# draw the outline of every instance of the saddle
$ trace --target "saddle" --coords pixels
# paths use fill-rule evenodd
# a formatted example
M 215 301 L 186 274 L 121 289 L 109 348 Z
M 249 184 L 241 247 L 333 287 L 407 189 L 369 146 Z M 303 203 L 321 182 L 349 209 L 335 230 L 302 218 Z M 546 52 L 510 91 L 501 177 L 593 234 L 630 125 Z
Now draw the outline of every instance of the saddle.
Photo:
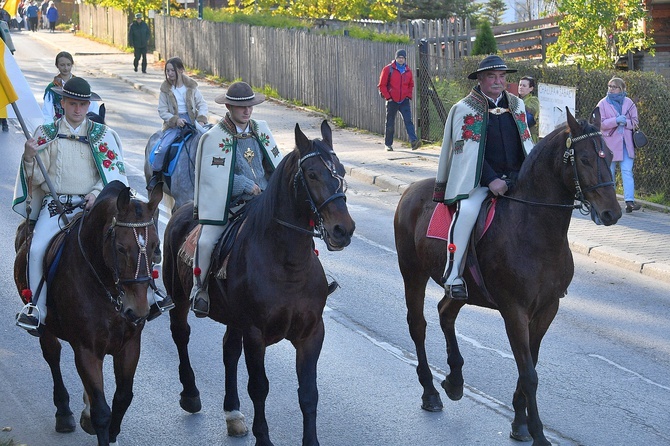
M 167 149 L 164 160 L 162 171 L 165 177 L 171 177 L 174 172 L 175 168 L 184 145 L 195 134 L 196 130 L 194 126 L 185 125 L 181 130 L 181 132 Z M 153 161 L 154 154 L 161 140 L 158 140 L 152 149 L 150 155 L 150 161 Z
M 497 199 L 496 197 L 488 197 L 482 204 L 480 210 L 476 223 L 472 231 L 470 241 L 468 244 L 468 250 L 465 256 L 465 265 L 471 274 L 475 284 L 488 302 L 497 308 L 497 305 L 486 287 L 480 267 L 476 250 L 476 244 L 480 240 L 490 227 L 493 221 Z M 432 238 L 448 241 L 448 235 L 452 218 L 455 212 L 455 205 L 449 206 L 439 203 L 436 207 L 430 220 L 426 236 Z
M 221 279 L 226 279 L 227 275 L 226 271 L 231 250 L 239 232 L 246 219 L 238 217 L 229 221 L 223 233 L 217 242 L 210 263 L 209 272 L 216 271 L 216 278 Z M 193 269 L 195 252 L 202 225 L 199 224 L 191 230 L 179 249 L 178 254 L 179 258 Z

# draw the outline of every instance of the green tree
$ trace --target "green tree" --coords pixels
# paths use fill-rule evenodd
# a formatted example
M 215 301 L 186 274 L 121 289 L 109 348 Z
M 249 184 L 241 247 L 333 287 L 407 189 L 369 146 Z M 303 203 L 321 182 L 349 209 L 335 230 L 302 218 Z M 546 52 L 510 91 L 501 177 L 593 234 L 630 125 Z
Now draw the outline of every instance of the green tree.
M 442 19 L 451 17 L 466 18 L 473 19 L 475 14 L 481 6 L 475 2 L 467 0 L 405 0 L 398 3 L 398 19 L 402 20 L 409 19 Z
M 504 0 L 489 0 L 484 6 L 482 10 L 481 16 L 483 20 L 481 20 L 482 22 L 487 21 L 493 26 L 497 26 L 502 24 L 502 19 L 505 12 L 508 8 Z
M 614 2 L 610 0 L 562 0 L 559 5 L 559 12 L 563 15 L 559 22 L 560 33 L 557 42 L 547 47 L 547 58 L 549 62 L 570 62 L 579 63 L 584 69 L 601 68 L 613 68 L 618 57 L 625 55 L 630 51 L 647 50 L 653 55 L 653 39 L 649 33 L 645 33 L 644 23 L 650 23 L 651 19 L 640 0 L 621 0 Z
M 472 55 L 482 55 L 495 54 L 497 51 L 497 46 L 490 24 L 486 21 L 482 21 L 478 28 L 478 29 L 475 41 L 473 45 Z

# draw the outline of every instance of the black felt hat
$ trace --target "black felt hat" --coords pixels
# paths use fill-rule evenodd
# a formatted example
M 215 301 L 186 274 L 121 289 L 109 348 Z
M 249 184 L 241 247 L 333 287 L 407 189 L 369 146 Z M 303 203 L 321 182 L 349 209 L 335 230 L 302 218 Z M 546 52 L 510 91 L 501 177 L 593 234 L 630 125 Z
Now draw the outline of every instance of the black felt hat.
M 54 86 L 50 89 L 62 97 L 67 97 L 80 100 L 95 101 L 99 101 L 101 100 L 100 96 L 93 92 L 91 90 L 89 83 L 80 77 L 73 77 L 65 83 L 62 88 Z
M 255 93 L 249 85 L 245 82 L 236 82 L 230 85 L 226 93 L 215 98 L 215 102 L 221 104 L 225 104 L 237 106 L 252 106 L 257 105 L 265 101 L 265 95 L 261 93 Z
M 467 78 L 473 80 L 477 79 L 477 75 L 482 72 L 495 70 L 500 71 L 504 71 L 508 73 L 514 73 L 518 71 L 515 69 L 509 69 L 505 63 L 502 58 L 496 55 L 489 55 L 480 62 L 479 67 L 475 72 L 469 74 Z

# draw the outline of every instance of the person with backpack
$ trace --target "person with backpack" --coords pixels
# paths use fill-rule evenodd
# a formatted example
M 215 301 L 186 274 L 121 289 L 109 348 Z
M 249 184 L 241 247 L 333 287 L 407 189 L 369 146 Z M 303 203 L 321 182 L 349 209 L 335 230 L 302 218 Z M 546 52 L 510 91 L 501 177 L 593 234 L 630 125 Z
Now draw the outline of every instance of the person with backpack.
M 421 140 L 418 139 L 412 119 L 410 102 L 412 99 L 414 84 L 412 71 L 406 63 L 406 51 L 400 48 L 396 53 L 394 61 L 384 67 L 381 72 L 378 86 L 380 94 L 386 101 L 385 145 L 387 151 L 394 151 L 392 146 L 394 135 L 396 114 L 400 112 L 403 118 L 406 130 L 409 137 L 412 150 L 415 150 L 421 146 Z

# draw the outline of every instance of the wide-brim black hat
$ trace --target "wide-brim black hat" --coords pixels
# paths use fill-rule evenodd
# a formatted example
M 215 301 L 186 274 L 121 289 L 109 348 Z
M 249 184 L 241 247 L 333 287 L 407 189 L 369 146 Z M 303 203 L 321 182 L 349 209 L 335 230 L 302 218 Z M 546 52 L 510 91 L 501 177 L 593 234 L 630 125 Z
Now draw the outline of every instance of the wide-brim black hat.
M 252 106 L 257 105 L 265 101 L 265 95 L 261 93 L 255 93 L 249 85 L 245 82 L 236 82 L 230 85 L 226 93 L 216 97 L 214 102 L 221 104 L 226 104 L 236 106 Z
M 476 71 L 469 74 L 467 78 L 473 80 L 477 79 L 477 75 L 482 72 L 495 70 L 500 71 L 504 71 L 508 73 L 514 73 L 518 71 L 515 69 L 509 69 L 505 63 L 502 58 L 496 55 L 489 55 L 480 62 L 479 67 Z
M 55 86 L 50 89 L 61 96 L 80 100 L 95 101 L 102 101 L 99 95 L 91 91 L 89 83 L 82 78 L 78 77 L 73 77 L 65 83 L 62 88 Z

